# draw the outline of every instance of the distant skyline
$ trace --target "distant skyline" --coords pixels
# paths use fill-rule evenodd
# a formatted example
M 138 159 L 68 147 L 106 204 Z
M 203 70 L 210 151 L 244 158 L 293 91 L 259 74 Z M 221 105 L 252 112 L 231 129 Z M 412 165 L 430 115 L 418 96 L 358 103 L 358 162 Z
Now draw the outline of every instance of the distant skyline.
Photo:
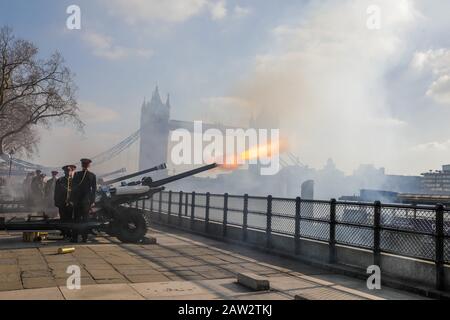
M 249 115 L 263 112 L 269 120 L 279 118 L 282 131 L 289 137 L 292 150 L 307 165 L 321 169 L 329 158 L 334 159 L 337 167 L 349 174 L 361 164 L 371 163 L 391 174 L 415 174 L 440 169 L 442 164 L 450 163 L 450 40 L 448 36 L 450 3 L 446 1 L 434 1 L 432 5 L 424 0 L 323 0 L 319 1 L 231 0 L 86 0 L 76 1 L 54 0 L 0 0 L 0 24 L 12 27 L 17 36 L 35 42 L 44 58 L 56 50 L 60 51 L 76 76 L 75 80 L 79 88 L 78 97 L 86 129 L 83 135 L 68 127 L 60 126 L 48 131 L 43 129 L 39 155 L 32 160 L 47 165 L 59 165 L 83 156 L 92 156 L 109 148 L 138 129 L 140 109 L 145 96 L 149 99 L 157 83 L 163 98 L 171 92 L 172 119 L 215 121 L 241 125 L 247 124 Z M 81 30 L 67 30 L 66 25 L 66 8 L 73 3 L 81 8 Z M 381 11 L 381 29 L 372 31 L 367 28 L 367 7 L 377 5 Z M 124 161 L 133 162 L 137 151 L 133 149 Z

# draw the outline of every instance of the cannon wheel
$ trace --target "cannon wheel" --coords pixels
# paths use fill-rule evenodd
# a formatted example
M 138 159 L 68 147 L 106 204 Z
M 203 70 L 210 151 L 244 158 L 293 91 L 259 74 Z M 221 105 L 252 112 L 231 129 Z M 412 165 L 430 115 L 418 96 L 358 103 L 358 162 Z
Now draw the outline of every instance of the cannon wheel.
M 117 235 L 117 237 L 121 242 L 128 243 L 137 243 L 141 241 L 145 236 L 147 232 L 147 225 L 143 215 L 137 212 L 129 211 L 122 215 L 121 221 Z

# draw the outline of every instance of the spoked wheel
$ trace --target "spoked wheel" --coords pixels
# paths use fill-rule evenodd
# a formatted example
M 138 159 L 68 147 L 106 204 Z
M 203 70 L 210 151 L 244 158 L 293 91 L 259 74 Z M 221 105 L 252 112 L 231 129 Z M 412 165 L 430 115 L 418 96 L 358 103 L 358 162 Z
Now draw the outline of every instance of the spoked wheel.
M 121 242 L 130 243 L 137 243 L 143 240 L 147 232 L 147 225 L 145 220 L 142 214 L 135 212 L 129 211 L 122 215 L 118 232 L 117 237 Z

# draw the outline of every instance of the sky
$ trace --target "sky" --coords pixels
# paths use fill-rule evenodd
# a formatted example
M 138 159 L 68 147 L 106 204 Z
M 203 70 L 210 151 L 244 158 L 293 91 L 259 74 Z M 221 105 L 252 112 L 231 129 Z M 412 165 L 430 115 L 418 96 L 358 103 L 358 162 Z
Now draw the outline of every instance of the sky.
M 92 0 L 88 1 L 40 0 L 0 0 L 0 25 L 11 26 L 17 36 L 34 42 L 40 49 L 40 55 L 45 58 L 58 49 L 75 75 L 81 114 L 86 126 L 83 134 L 68 126 L 57 126 L 41 132 L 40 152 L 31 160 L 47 165 L 60 165 L 80 156 L 92 156 L 112 146 L 138 129 L 140 109 L 144 98 L 150 98 L 156 83 L 163 96 L 171 93 L 172 119 L 199 120 L 245 125 L 252 113 L 280 127 L 282 134 L 289 137 L 290 150 L 311 167 L 321 168 L 332 157 L 338 167 L 349 174 L 362 163 L 371 163 L 393 174 L 420 174 L 450 162 L 450 39 L 448 35 L 450 21 L 446 15 L 450 8 L 450 1 L 398 0 L 282 0 Z M 66 28 L 67 7 L 74 4 L 81 8 L 81 30 L 70 30 Z M 121 161 L 135 163 L 137 148 L 122 156 Z M 380 10 L 377 28 L 367 24 L 374 16 L 370 8 Z

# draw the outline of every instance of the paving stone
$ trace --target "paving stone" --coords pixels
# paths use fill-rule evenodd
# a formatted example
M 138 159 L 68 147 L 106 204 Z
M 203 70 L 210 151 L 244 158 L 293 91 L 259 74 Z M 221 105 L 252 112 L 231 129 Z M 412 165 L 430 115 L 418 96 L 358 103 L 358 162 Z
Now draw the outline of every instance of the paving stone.
M 14 272 L 18 272 L 19 270 L 19 269 L 18 265 L 0 265 L 0 274 Z
M 292 299 L 288 296 L 281 293 L 258 293 L 260 294 L 242 295 L 237 297 L 238 300 L 290 300 Z
M 25 271 L 21 273 L 21 277 L 24 278 L 37 278 L 48 277 L 52 277 L 52 272 L 51 272 L 48 270 L 32 270 L 30 271 Z
M 195 284 L 191 282 L 183 281 L 171 281 L 169 282 L 153 283 L 131 284 L 129 285 L 141 295 L 147 299 L 170 296 L 172 298 L 177 297 L 182 297 L 186 298 L 190 296 L 202 294 L 206 294 L 209 292 L 200 286 Z
M 367 300 L 363 297 L 351 294 L 338 290 L 328 287 L 318 287 L 316 288 L 311 288 L 300 290 L 294 292 L 295 296 L 295 300 Z
M 160 274 L 162 273 L 158 271 L 153 269 L 133 269 L 131 270 L 119 270 L 120 272 L 121 273 L 127 276 L 147 275 L 155 275 Z
M 38 278 L 24 278 L 22 279 L 23 287 L 26 289 L 39 288 L 52 287 L 56 286 L 56 282 L 53 278 L 47 277 L 40 277 Z
M 219 271 L 221 270 L 217 267 L 208 265 L 203 265 L 199 266 L 195 266 L 188 268 L 191 270 L 195 272 L 210 272 Z
M 102 279 L 96 280 L 94 281 L 98 284 L 116 284 L 129 283 L 129 281 L 127 279 L 123 278 L 116 278 L 112 279 Z
M 95 280 L 89 277 L 82 277 L 81 276 L 80 281 L 81 286 L 85 285 L 89 285 L 96 284 Z M 67 278 L 55 278 L 55 283 L 56 281 L 57 286 L 66 286 L 67 284 Z
M 17 264 L 17 259 L 15 258 L 0 258 L 0 266 L 3 265 L 10 265 Z
M 127 284 L 105 284 L 100 286 L 98 285 L 92 285 L 82 286 L 80 290 L 69 290 L 64 287 L 60 287 L 62 293 L 66 300 L 141 300 L 145 299 L 140 295 L 132 288 Z
M 189 281 L 195 281 L 202 280 L 206 280 L 206 278 L 200 275 L 187 275 L 185 276 L 181 276 L 184 280 Z
M 0 300 L 64 300 L 63 296 L 58 288 L 55 287 L 53 288 L 27 289 L 28 290 L 18 290 L 3 292 L 0 293 Z
M 15 281 L 0 281 L 0 291 L 18 290 L 23 288 L 22 284 L 23 283 L 19 280 Z
M 222 260 L 219 258 L 215 256 L 209 255 L 205 256 L 202 256 L 201 259 L 202 260 L 212 264 L 222 264 L 227 263 L 226 261 Z
M 96 280 L 111 279 L 123 279 L 123 276 L 119 273 L 115 271 L 97 270 L 88 270 L 89 274 Z
M 204 277 L 208 279 L 220 279 L 233 277 L 233 274 L 228 272 L 220 271 L 208 271 L 204 272 L 199 273 Z
M 68 262 L 74 264 L 76 264 L 78 260 L 74 257 L 70 255 L 66 254 L 65 255 L 51 256 L 46 256 L 46 261 L 49 263 Z
M 49 270 L 47 264 L 40 264 L 32 265 L 34 264 L 31 264 L 27 265 L 19 265 L 19 267 L 20 271 L 24 272 L 25 271 L 45 271 Z
M 28 259 L 23 259 L 19 258 L 17 262 L 20 265 L 29 265 L 42 264 L 47 262 L 42 258 L 35 258 L 31 259 L 27 258 Z
M 169 277 L 167 277 L 162 274 L 154 274 L 152 275 L 126 275 L 126 277 L 129 281 L 134 283 L 147 282 L 161 282 L 170 281 Z
M 70 276 L 71 274 L 67 273 L 66 270 L 52 270 L 51 273 L 53 277 L 58 278 L 66 278 Z M 81 277 L 89 277 L 90 275 L 88 271 L 84 269 L 80 268 Z
M 19 272 L 9 272 L 7 273 L 0 273 L 0 282 L 9 281 L 20 281 L 21 277 Z

